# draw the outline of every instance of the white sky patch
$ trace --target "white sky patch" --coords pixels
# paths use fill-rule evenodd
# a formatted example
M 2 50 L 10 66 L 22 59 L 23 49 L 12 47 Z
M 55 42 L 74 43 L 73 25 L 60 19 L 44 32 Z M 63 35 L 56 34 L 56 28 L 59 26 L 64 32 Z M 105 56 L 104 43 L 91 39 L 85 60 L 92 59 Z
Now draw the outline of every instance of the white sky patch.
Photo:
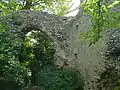
M 71 5 L 72 3 L 72 6 L 70 10 L 70 11 L 76 9 L 80 4 L 80 0 L 72 0 Z M 76 10 L 65 15 L 66 16 L 73 16 L 77 15 L 77 14 L 79 10 L 78 8 L 77 10 Z

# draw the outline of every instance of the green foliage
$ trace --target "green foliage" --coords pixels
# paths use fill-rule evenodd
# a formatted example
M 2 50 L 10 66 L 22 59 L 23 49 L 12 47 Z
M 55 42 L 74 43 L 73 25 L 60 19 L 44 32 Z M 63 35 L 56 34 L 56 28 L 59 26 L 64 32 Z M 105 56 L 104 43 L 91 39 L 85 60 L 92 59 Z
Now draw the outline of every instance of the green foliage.
M 55 67 L 51 66 L 45 66 L 39 73 L 38 75 L 37 84 L 45 90 L 83 90 L 84 84 L 84 83 L 83 79 L 81 75 L 77 70 L 73 69 L 65 68 L 67 69 L 59 69 Z
M 0 81 L 1 89 L 4 90 L 18 90 L 22 88 L 23 87 L 27 86 L 29 84 L 29 80 L 28 69 L 20 64 L 18 61 L 14 61 L 13 58 L 8 57 L 4 55 L 0 55 Z
M 30 31 L 32 32 L 28 32 L 25 37 L 22 44 L 22 47 L 19 54 L 20 56 L 18 57 L 22 57 L 20 59 L 21 62 L 25 62 L 28 61 L 32 62 L 32 60 L 40 61 L 42 67 L 42 65 L 45 65 L 49 63 L 53 63 L 54 55 L 53 43 L 51 38 L 44 33 L 39 31 Z
M 37 10 L 42 11 L 47 9 L 48 10 L 55 14 L 61 15 L 65 15 L 68 11 L 69 7 L 70 9 L 69 4 L 71 1 L 71 0 L 1 0 L 0 3 L 0 7 L 2 11 L 3 15 L 6 15 L 7 12 L 21 10 L 26 10 L 24 9 L 31 10 Z
M 115 82 L 117 82 L 117 86 L 113 89 L 116 90 L 120 90 L 120 79 L 119 79 Z
M 59 15 L 63 15 L 67 14 L 69 9 L 71 8 L 69 7 L 68 7 L 71 1 L 72 0 L 56 0 L 60 2 L 56 3 L 58 2 L 54 2 L 52 6 L 51 4 L 48 8 L 50 8 L 50 12 L 51 11 L 55 14 Z
M 27 84 L 25 83 L 30 83 L 29 81 L 31 80 L 32 83 L 35 84 L 36 78 L 36 76 L 43 66 L 46 65 L 51 64 L 49 65 L 54 65 L 54 53 L 53 44 L 51 38 L 48 37 L 45 33 L 37 31 L 33 31 L 28 33 L 29 34 L 25 34 L 22 32 L 18 32 L 22 30 L 18 29 L 19 24 L 17 25 L 13 25 L 13 20 L 17 20 L 14 18 L 17 18 L 17 15 L 12 16 L 10 15 L 7 17 L 2 17 L 0 18 L 2 22 L 0 22 L 0 56 L 3 56 L 0 58 L 1 64 L 0 62 L 1 66 L 0 72 L 2 76 L 0 76 L 0 77 L 4 79 L 0 82 L 0 83 L 6 85 L 13 90 L 14 87 L 19 88 L 18 86 L 22 87 L 21 88 Z M 28 74 L 31 73 L 31 78 L 26 74 Z M 23 79 L 25 78 L 29 78 L 28 81 Z M 4 68 L 6 71 L 5 73 L 3 70 Z M 2 63 L 5 60 L 6 63 Z M 6 68 L 2 66 L 7 66 L 7 68 Z M 9 69 L 9 72 L 7 72 L 7 69 Z M 9 81 L 14 83 L 8 83 Z M 5 74 L 6 74 L 6 76 L 2 75 Z M 21 35 L 23 36 L 25 37 L 21 37 Z M 10 78 L 13 77 L 14 79 Z M 16 90 L 15 88 L 14 90 Z M 28 71 L 30 72 L 27 72 Z M 15 81 L 16 80 L 18 81 Z M 11 86 L 13 87 L 10 87 Z
M 34 32 L 30 32 L 32 33 L 27 37 L 25 41 L 26 41 L 26 47 L 29 47 L 31 41 L 31 45 L 33 46 L 31 46 L 33 50 L 33 53 L 36 59 L 37 60 L 41 60 L 41 64 L 45 65 L 48 64 L 53 63 L 54 59 L 54 55 L 53 42 L 51 38 L 44 33 L 42 32 L 36 31 L 32 31 Z
M 111 28 L 120 29 L 120 18 L 119 20 L 120 16 L 120 13 L 116 11 L 110 10 L 115 8 L 116 7 L 114 6 L 120 4 L 120 1 L 116 0 L 113 2 L 108 2 L 104 0 L 85 0 L 81 5 L 81 6 L 84 10 L 85 14 L 89 15 L 91 16 L 91 20 L 92 24 L 91 27 L 92 29 L 87 32 L 81 34 L 80 36 L 85 38 L 88 41 L 86 42 L 90 42 L 90 46 L 91 45 L 98 41 L 101 36 L 102 38 L 102 32 L 103 32 Z
M 18 90 L 25 86 L 27 86 L 29 83 L 29 68 L 27 68 L 20 63 L 19 62 L 18 56 L 18 52 L 20 41 L 19 37 L 18 39 L 16 32 L 15 34 L 15 27 L 14 29 L 9 26 L 8 27 L 9 23 L 9 22 L 4 21 L 2 18 L 0 18 L 2 22 L 0 22 L 0 85 L 2 90 Z
M 26 36 L 25 41 L 24 39 L 23 50 L 20 52 L 20 56 L 21 60 L 19 61 L 23 60 L 25 61 L 21 61 L 25 64 L 27 63 L 28 64 L 27 66 L 31 69 L 32 75 L 32 76 L 31 80 L 32 84 L 36 84 L 36 76 L 37 76 L 39 71 L 46 65 L 53 65 L 54 67 L 54 52 L 55 52 L 53 48 L 53 43 L 51 38 L 44 33 L 39 31 L 31 31 L 33 32 L 29 32 Z M 21 53 L 22 52 L 24 53 Z

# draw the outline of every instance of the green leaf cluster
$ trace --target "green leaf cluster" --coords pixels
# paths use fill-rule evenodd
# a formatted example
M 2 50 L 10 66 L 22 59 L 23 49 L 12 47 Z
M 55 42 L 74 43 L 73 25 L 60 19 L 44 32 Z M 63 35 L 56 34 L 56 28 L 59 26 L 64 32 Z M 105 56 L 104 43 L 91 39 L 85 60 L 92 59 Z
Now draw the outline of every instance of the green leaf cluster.
M 113 10 L 117 7 L 116 6 L 120 4 L 120 1 L 116 0 L 112 2 L 108 1 L 110 2 L 108 2 L 104 0 L 85 0 L 81 5 L 81 6 L 84 10 L 84 14 L 86 14 L 90 16 L 91 18 L 92 25 L 91 26 L 91 30 L 87 31 L 89 32 L 81 33 L 81 35 L 80 36 L 85 38 L 90 45 L 94 44 L 95 43 L 102 37 L 103 33 L 104 32 L 109 29 L 114 28 L 118 30 L 119 28 L 120 30 L 120 14 L 117 10 Z
M 51 12 L 55 14 L 61 15 L 65 15 L 68 11 L 70 7 L 69 6 L 69 5 L 71 1 L 72 0 L 1 0 L 0 3 L 0 7 L 3 15 L 7 15 L 5 14 L 12 11 L 23 10 L 31 10 L 46 11 Z
M 2 18 L 0 18 L 2 22 L 0 22 L 0 85 L 2 90 L 21 90 L 21 88 L 27 86 L 29 83 L 29 68 L 27 68 L 24 66 L 19 62 L 18 53 L 20 39 L 18 37 L 17 39 L 17 34 L 14 33 L 15 30 L 10 30 L 13 29 L 6 25 L 10 23 L 6 22 L 8 23 L 4 22 Z
M 80 71 L 71 68 L 67 68 L 61 69 L 61 68 L 59 69 L 55 67 L 51 66 L 45 66 L 39 73 L 38 77 L 37 82 L 40 87 L 42 87 L 43 90 L 83 90 L 84 86 L 84 83 L 82 75 L 78 72 Z

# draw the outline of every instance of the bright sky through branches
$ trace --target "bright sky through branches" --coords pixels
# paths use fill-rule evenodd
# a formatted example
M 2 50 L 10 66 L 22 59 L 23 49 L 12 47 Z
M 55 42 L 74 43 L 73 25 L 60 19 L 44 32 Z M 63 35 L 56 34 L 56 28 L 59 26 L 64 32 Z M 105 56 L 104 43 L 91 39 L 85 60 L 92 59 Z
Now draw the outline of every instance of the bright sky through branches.
M 72 6 L 70 10 L 74 10 L 76 8 L 80 5 L 80 0 L 72 0 L 71 5 L 72 3 Z M 64 16 L 73 16 L 77 15 L 77 14 L 79 10 L 78 9 L 74 11 L 70 13 L 69 13 L 66 15 Z
M 69 16 L 67 17 L 72 16 L 78 15 L 77 14 L 79 10 L 75 8 L 77 8 L 80 4 L 80 1 L 82 0 L 72 0 L 71 4 L 70 2 L 70 7 L 72 4 L 72 6 L 69 11 L 72 11 L 64 16 Z M 43 10 L 46 11 L 50 13 L 47 9 Z M 6 1 L 7 3 L 7 0 L 3 0 Z M 75 9 L 77 10 L 74 10 Z

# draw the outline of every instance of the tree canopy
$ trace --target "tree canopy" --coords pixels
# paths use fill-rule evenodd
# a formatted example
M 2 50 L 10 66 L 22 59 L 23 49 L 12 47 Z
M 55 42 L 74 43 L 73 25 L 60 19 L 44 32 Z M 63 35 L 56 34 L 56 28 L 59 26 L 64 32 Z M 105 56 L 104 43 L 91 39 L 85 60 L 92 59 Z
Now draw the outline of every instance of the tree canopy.
M 63 15 L 68 13 L 68 11 L 70 8 L 69 3 L 70 5 L 71 0 L 0 0 L 0 7 L 3 13 L 4 14 L 8 13 L 6 12 L 21 10 L 33 10 L 44 11 L 42 10 L 48 11 L 55 14 L 59 15 Z

